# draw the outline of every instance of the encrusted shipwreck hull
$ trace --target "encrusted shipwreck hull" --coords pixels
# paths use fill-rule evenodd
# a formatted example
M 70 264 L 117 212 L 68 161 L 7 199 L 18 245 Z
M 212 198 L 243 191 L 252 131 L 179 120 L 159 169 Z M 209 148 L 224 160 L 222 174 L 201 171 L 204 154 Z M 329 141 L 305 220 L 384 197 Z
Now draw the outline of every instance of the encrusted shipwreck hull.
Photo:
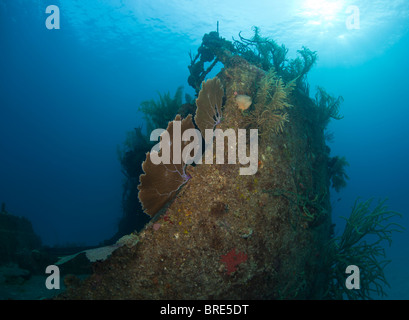
M 313 120 L 314 105 L 310 99 L 295 89 L 289 97 L 288 119 L 281 132 L 265 129 L 259 132 L 258 169 L 256 175 L 239 175 L 240 164 L 204 164 L 188 167 L 187 173 L 192 177 L 180 190 L 159 218 L 147 225 L 143 231 L 131 236 L 134 240 L 114 251 L 108 259 L 94 264 L 94 274 L 79 284 L 69 286 L 59 299 L 306 299 L 323 297 L 328 283 L 325 259 L 325 243 L 330 239 L 331 223 L 329 197 L 328 154 L 323 131 Z M 258 128 L 245 120 L 251 115 L 251 109 L 244 111 L 239 109 L 235 98 L 239 94 L 255 98 L 261 80 L 266 72 L 235 56 L 218 75 L 225 90 L 225 101 L 222 121 L 217 127 L 224 130 L 231 128 Z

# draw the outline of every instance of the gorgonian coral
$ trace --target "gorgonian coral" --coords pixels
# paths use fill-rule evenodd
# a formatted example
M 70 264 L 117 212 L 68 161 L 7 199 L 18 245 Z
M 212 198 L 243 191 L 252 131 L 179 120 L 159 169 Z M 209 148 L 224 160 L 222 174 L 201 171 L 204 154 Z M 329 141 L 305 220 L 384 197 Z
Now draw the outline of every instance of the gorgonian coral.
M 156 164 L 152 161 L 152 157 L 160 157 L 165 156 L 163 153 L 164 147 L 159 152 L 153 151 L 147 153 L 146 158 L 142 165 L 144 174 L 140 175 L 140 183 L 138 187 L 139 192 L 138 196 L 143 208 L 144 212 L 151 216 L 155 215 L 170 199 L 174 197 L 179 188 L 191 178 L 186 172 L 186 160 L 182 158 L 182 151 L 189 141 L 181 141 L 180 154 L 175 154 L 173 147 L 165 148 L 170 153 L 166 155 L 170 160 L 170 162 Z M 182 120 L 180 115 L 177 115 L 174 121 L 170 122 L 166 130 L 169 138 L 169 146 L 173 146 L 173 139 L 174 123 L 181 120 L 181 134 L 188 129 L 194 129 L 191 115 Z M 175 158 L 181 159 L 181 161 L 174 161 Z M 163 137 L 160 138 L 163 142 Z
M 386 296 L 385 286 L 389 286 L 384 273 L 384 269 L 391 260 L 383 260 L 385 257 L 385 249 L 382 242 L 387 242 L 390 246 L 392 243 L 392 234 L 395 232 L 402 232 L 405 228 L 396 222 L 396 218 L 403 217 L 400 213 L 389 210 L 385 204 L 386 199 L 379 201 L 377 205 L 372 208 L 372 199 L 365 201 L 360 201 L 357 199 L 353 207 L 349 218 L 345 218 L 346 224 L 343 232 L 340 236 L 333 238 L 328 247 L 327 259 L 332 271 L 332 279 L 327 294 L 329 299 L 341 299 L 346 298 L 351 300 L 362 299 L 371 299 L 371 295 L 375 293 L 379 296 Z M 349 265 L 359 266 L 361 282 L 359 290 L 346 289 L 345 282 L 346 267 Z
M 270 131 L 272 131 L 277 134 L 283 131 L 285 122 L 290 121 L 286 110 L 292 107 L 289 101 L 289 97 L 293 90 L 295 85 L 294 81 L 284 84 L 282 78 L 278 76 L 274 69 L 272 67 L 260 81 L 255 103 L 254 110 L 246 116 L 244 122 L 245 125 L 250 124 L 256 125 L 260 130 L 262 135 Z
M 221 108 L 223 103 L 224 90 L 222 85 L 220 81 L 217 76 L 202 83 L 202 88 L 196 101 L 197 108 L 195 117 L 194 119 L 197 126 L 201 132 L 204 137 L 205 135 L 205 129 L 213 129 L 221 120 L 222 116 L 222 112 Z
M 178 112 L 179 107 L 182 105 L 182 101 L 183 87 L 179 86 L 177 89 L 173 98 L 172 99 L 169 92 L 167 92 L 162 94 L 158 92 L 159 99 L 157 100 L 152 99 L 141 102 L 139 109 L 143 114 L 144 120 L 145 118 L 148 133 L 157 128 L 164 128 L 170 120 L 174 118 Z
M 317 91 L 315 96 L 315 100 L 314 100 L 317 112 L 317 121 L 319 122 L 323 129 L 325 129 L 329 123 L 331 118 L 337 120 L 344 118 L 340 115 L 339 111 L 341 103 L 344 101 L 342 96 L 336 97 L 329 94 L 321 87 L 317 87 Z
M 151 216 L 153 216 L 174 196 L 181 186 L 187 182 L 191 177 L 186 173 L 186 166 L 193 160 L 190 154 L 183 154 L 182 151 L 191 141 L 181 141 L 180 148 L 175 148 L 174 140 L 174 131 L 175 123 L 181 121 L 180 126 L 180 132 L 176 134 L 178 140 L 181 140 L 184 132 L 189 129 L 195 129 L 190 113 L 185 119 L 181 120 L 181 116 L 177 115 L 174 121 L 169 122 L 165 136 L 161 134 L 160 150 L 147 153 L 146 158 L 142 165 L 144 173 L 140 177 L 140 183 L 138 187 L 139 192 L 138 196 L 143 208 L 144 212 Z M 205 133 L 205 129 L 213 129 L 221 121 L 222 113 L 221 109 L 223 102 L 224 91 L 221 83 L 217 77 L 203 82 L 202 88 L 196 101 L 197 107 L 195 121 L 203 136 Z M 195 154 L 196 151 L 186 148 Z

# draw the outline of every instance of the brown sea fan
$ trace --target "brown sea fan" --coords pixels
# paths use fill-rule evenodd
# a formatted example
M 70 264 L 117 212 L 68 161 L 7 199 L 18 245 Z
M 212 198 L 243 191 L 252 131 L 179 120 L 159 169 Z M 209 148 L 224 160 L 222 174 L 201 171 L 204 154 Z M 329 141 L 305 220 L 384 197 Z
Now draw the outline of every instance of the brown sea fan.
M 140 175 L 140 183 L 138 187 L 139 192 L 138 196 L 143 208 L 144 212 L 150 216 L 154 216 L 169 200 L 173 198 L 180 187 L 188 181 L 191 177 L 185 172 L 186 164 L 183 158 L 180 164 L 176 163 L 173 163 L 173 148 L 170 148 L 170 164 L 154 164 L 151 159 L 151 152 L 147 153 L 146 160 L 142 163 L 142 167 L 144 174 Z M 188 129 L 193 129 L 194 125 L 192 121 L 192 116 L 188 115 L 185 119 L 181 120 L 181 116 L 177 115 L 174 121 L 181 121 L 181 133 Z M 173 128 L 174 122 L 170 121 L 166 130 L 169 134 L 171 145 L 173 145 Z M 181 151 L 190 142 L 181 141 Z M 162 151 L 161 149 L 158 154 L 161 155 Z
M 195 117 L 194 119 L 197 126 L 201 132 L 204 137 L 205 134 L 205 129 L 212 129 L 221 121 L 222 115 L 222 110 L 221 110 L 223 102 L 224 90 L 222 85 L 220 81 L 217 77 L 203 81 L 202 88 L 196 101 L 197 108 Z

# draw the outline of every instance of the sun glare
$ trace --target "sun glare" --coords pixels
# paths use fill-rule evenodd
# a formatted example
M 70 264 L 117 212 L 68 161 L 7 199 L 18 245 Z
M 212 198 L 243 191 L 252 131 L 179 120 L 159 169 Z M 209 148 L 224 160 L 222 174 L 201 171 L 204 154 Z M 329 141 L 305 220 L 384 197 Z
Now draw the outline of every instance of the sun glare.
M 336 19 L 337 15 L 342 12 L 343 4 L 343 0 L 332 0 L 334 1 L 326 0 L 304 0 L 303 3 L 300 14 L 308 18 L 308 23 L 310 24 L 321 25 L 325 23 Z

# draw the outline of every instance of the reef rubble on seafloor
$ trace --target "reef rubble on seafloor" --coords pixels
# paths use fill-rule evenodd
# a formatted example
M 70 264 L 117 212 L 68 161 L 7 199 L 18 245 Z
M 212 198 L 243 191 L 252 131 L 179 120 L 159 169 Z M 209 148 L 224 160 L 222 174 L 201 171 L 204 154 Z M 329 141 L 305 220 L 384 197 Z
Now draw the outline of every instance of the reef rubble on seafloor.
M 337 119 L 340 99 L 335 99 L 321 92 L 319 104 L 309 96 L 309 88 L 305 77 L 316 60 L 316 53 L 304 48 L 300 50 L 298 59 L 289 60 L 285 57 L 286 48 L 260 36 L 256 28 L 254 38 L 231 41 L 221 38 L 217 31 L 206 34 L 196 56 L 191 56 L 189 83 L 197 92 L 195 122 L 200 131 L 207 129 L 258 129 L 258 157 L 256 174 L 239 175 L 240 164 L 224 164 L 220 163 L 191 165 L 186 163 L 159 165 L 152 164 L 151 153 L 146 154 L 139 186 L 139 198 L 145 211 L 152 219 L 141 231 L 130 234 L 125 245 L 116 246 L 107 259 L 93 263 L 93 273 L 87 280 L 74 282 L 57 299 L 303 299 L 328 298 L 332 279 L 332 261 L 328 261 L 329 244 L 333 238 L 330 198 L 331 181 L 338 187 L 344 186 L 344 161 L 330 157 L 330 149 L 326 144 L 325 129 L 330 118 Z M 204 81 L 210 70 L 204 68 L 206 62 L 210 69 L 220 62 L 224 65 L 217 77 Z M 186 121 L 186 128 L 195 128 L 191 115 L 177 115 L 175 119 Z M 169 122 L 167 132 L 173 131 L 173 123 Z M 229 152 L 227 144 L 224 153 L 226 159 Z

